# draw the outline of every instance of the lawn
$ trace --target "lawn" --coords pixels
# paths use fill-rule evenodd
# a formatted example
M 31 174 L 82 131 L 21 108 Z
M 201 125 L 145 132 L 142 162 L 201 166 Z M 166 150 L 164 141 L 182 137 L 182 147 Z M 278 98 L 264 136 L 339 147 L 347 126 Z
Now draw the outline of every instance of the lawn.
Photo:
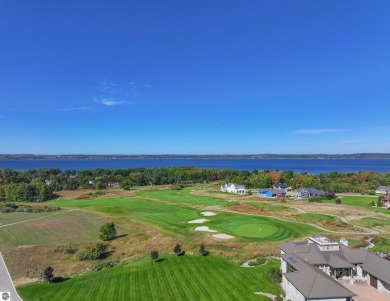
M 65 210 L 47 213 L 39 219 L 29 220 L 35 216 L 39 217 L 40 214 L 26 213 L 18 213 L 13 220 L 21 221 L 23 217 L 28 221 L 4 227 L 0 227 L 0 245 L 2 249 L 17 247 L 23 245 L 56 245 L 70 243 L 75 243 L 92 242 L 98 240 L 98 235 L 99 227 L 105 222 L 104 218 L 91 212 L 84 212 L 76 210 L 71 211 Z M 10 216 L 17 213 L 7 213 Z
M 108 300 L 106 301 L 137 300 L 251 300 L 265 301 L 270 299 L 253 293 L 260 291 L 278 295 L 282 292 L 279 285 L 271 282 L 267 279 L 267 271 L 272 266 L 280 267 L 279 260 L 272 260 L 266 265 L 253 268 L 244 268 L 236 266 L 223 258 L 210 255 L 205 257 L 198 255 L 189 255 L 181 256 L 165 255 L 160 262 L 152 263 L 150 258 L 146 258 L 140 261 L 106 270 L 81 275 L 60 283 L 54 284 L 38 283 L 17 288 L 18 292 L 25 301 L 33 300 L 47 301 L 56 300 L 89 301 Z
M 390 226 L 390 219 L 386 219 L 374 218 L 365 217 L 367 218 L 363 218 L 362 221 L 366 224 L 371 227 L 384 226 Z
M 153 226 L 157 226 L 163 232 L 169 235 L 183 239 L 188 241 L 195 237 L 200 237 L 211 234 L 192 230 L 200 224 L 189 224 L 186 222 L 204 217 L 200 213 L 203 211 L 193 208 L 172 204 L 168 204 L 146 199 L 132 198 L 95 198 L 97 199 L 73 200 L 61 200 L 53 201 L 50 203 L 60 206 L 79 208 L 101 212 L 117 217 L 124 218 Z M 259 242 L 268 241 L 278 241 L 295 238 L 303 237 L 319 231 L 308 225 L 298 223 L 281 221 L 276 219 L 265 217 L 260 217 L 216 211 L 216 216 L 207 217 L 208 221 L 201 226 L 207 226 L 219 232 Z
M 342 196 L 341 198 L 340 196 L 341 202 L 341 204 L 354 206 L 361 207 L 366 209 L 373 210 L 387 214 L 390 214 L 390 210 L 387 210 L 383 208 L 378 207 L 374 207 L 368 204 L 373 201 L 376 203 L 379 197 L 375 196 Z M 335 200 L 325 200 L 322 202 L 329 203 L 335 203 Z
M 0 226 L 1 226 L 27 220 L 30 219 L 42 218 L 43 217 L 52 215 L 54 213 L 59 213 L 62 211 L 54 211 L 52 212 L 44 212 L 34 213 L 18 212 L 0 213 Z

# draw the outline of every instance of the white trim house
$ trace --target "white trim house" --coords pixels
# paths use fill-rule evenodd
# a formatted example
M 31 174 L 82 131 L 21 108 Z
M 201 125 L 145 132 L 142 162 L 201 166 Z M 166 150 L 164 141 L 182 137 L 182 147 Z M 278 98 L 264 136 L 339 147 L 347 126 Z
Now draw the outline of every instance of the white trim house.
M 220 190 L 223 192 L 225 192 L 237 194 L 243 195 L 247 193 L 247 192 L 244 185 L 237 185 L 233 183 L 228 183 L 220 186 Z

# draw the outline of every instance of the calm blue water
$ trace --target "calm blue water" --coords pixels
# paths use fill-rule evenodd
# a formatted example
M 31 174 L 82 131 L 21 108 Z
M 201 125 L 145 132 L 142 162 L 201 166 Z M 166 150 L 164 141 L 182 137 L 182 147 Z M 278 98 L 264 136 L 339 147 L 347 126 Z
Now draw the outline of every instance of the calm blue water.
M 283 171 L 288 170 L 292 170 L 296 172 L 305 172 L 313 174 L 324 173 L 328 173 L 333 171 L 344 172 L 356 172 L 364 170 L 376 171 L 382 173 L 390 172 L 390 159 L 78 159 L 34 160 L 0 160 L 0 168 L 8 168 L 18 170 L 49 168 L 58 168 L 62 170 L 81 170 L 101 168 L 106 169 L 145 168 L 177 167 L 182 166 L 189 166 L 197 168 L 210 168 L 223 169 L 246 170 L 278 170 Z

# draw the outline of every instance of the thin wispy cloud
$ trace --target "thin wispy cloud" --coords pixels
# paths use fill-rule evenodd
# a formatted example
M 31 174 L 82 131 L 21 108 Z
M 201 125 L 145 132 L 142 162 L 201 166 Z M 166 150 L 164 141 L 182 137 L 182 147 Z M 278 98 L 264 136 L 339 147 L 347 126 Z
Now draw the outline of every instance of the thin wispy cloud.
M 293 135 L 300 134 L 316 134 L 331 133 L 344 132 L 348 130 L 346 129 L 304 129 L 300 130 L 297 130 L 291 131 L 291 134 L 295 134 Z
M 106 106 L 113 106 L 133 104 L 144 97 L 148 96 L 151 89 L 153 89 L 153 86 L 149 84 L 138 84 L 132 81 L 130 82 L 117 82 L 117 81 L 102 79 L 104 80 L 98 80 L 96 90 L 98 94 L 94 99 L 95 102 Z
M 81 107 L 77 107 L 63 108 L 59 108 L 56 110 L 63 112 L 73 111 L 84 110 L 93 110 L 93 108 L 92 107 L 88 107 L 85 106 Z
M 103 98 L 99 99 L 95 99 L 94 101 L 97 103 L 107 106 L 116 106 L 121 105 L 132 104 L 133 102 L 121 100 L 118 100 L 110 98 Z

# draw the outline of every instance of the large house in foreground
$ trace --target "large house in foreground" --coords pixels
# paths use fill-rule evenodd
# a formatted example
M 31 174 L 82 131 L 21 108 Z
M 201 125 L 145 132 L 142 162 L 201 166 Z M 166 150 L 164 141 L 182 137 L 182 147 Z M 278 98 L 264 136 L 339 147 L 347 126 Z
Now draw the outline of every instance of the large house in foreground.
M 245 194 L 247 193 L 244 185 L 237 185 L 233 183 L 228 183 L 220 186 L 220 190 L 223 192 L 225 192 L 237 194 Z
M 286 293 L 286 299 L 293 301 L 304 301 L 308 300 L 325 301 L 351 301 L 354 294 L 334 279 L 346 277 L 352 281 L 363 281 L 367 283 L 380 291 L 388 293 L 390 299 L 390 261 L 373 254 L 364 249 L 353 249 L 348 247 L 348 241 L 342 238 L 339 243 L 327 237 L 321 236 L 313 236 L 308 238 L 308 242 L 289 242 L 280 244 L 281 254 L 282 286 Z
M 326 192 L 322 190 L 319 190 L 315 188 L 300 188 L 302 189 L 298 189 L 295 198 L 298 199 L 307 199 L 313 196 L 321 196 L 326 194 Z

